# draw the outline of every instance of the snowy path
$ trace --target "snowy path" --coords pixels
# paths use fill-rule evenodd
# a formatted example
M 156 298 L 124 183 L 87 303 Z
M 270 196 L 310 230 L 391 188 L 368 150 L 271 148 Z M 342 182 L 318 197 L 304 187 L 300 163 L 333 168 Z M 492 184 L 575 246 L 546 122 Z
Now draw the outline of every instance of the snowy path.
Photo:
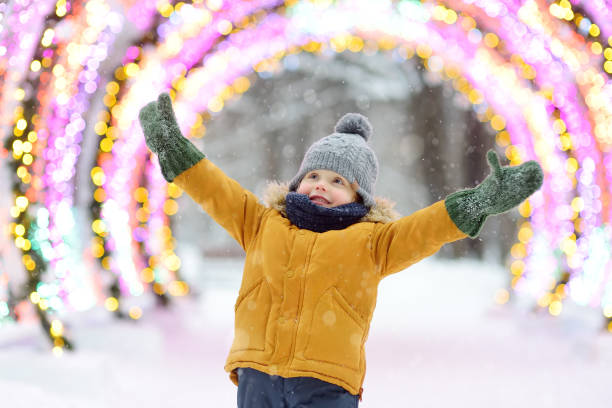
M 612 335 L 599 331 L 600 320 L 597 312 L 569 305 L 559 319 L 530 313 L 523 307 L 497 307 L 492 301 L 495 290 L 503 285 L 506 275 L 497 267 L 479 263 L 428 260 L 383 281 L 367 347 L 368 361 L 363 408 L 397 407 L 517 407 L 560 408 L 571 407 L 608 408 L 612 399 Z M 239 282 L 239 262 L 220 262 L 201 274 L 198 285 L 202 295 L 197 299 L 184 299 L 171 310 L 152 311 L 139 322 L 119 322 L 102 313 L 71 322 L 71 331 L 79 351 L 56 358 L 50 354 L 36 327 L 11 327 L 0 330 L 0 406 L 9 408 L 34 407 L 58 408 L 83 407 L 235 407 L 235 388 L 222 369 L 232 338 L 233 305 Z

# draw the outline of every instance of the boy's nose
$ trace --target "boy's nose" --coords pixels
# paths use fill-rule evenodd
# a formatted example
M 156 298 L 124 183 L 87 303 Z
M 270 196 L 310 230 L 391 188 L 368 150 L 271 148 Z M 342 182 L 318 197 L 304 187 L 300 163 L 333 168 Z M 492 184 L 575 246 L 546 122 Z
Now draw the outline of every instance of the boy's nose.
M 317 186 L 316 184 L 315 189 L 319 190 L 326 191 L 326 189 L 324 183 L 320 182 L 321 183 L 317 183 Z

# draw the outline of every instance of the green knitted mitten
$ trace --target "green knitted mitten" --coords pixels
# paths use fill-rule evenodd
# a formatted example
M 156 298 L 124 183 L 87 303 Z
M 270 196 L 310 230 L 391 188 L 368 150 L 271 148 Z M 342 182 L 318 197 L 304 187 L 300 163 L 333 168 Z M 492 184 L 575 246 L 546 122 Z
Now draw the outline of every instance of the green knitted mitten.
M 161 93 L 158 98 L 157 102 L 151 102 L 141 109 L 139 113 L 139 120 L 145 136 L 146 143 L 150 150 L 158 155 L 159 161 L 163 176 L 168 182 L 172 182 L 177 176 L 200 161 L 205 155 L 196 148 L 188 139 L 184 138 L 177 123 L 172 106 L 170 96 L 166 93 Z
M 474 188 L 460 191 L 450 194 L 445 200 L 445 205 L 450 217 L 460 230 L 473 238 L 478 235 L 488 216 L 502 213 L 510 210 L 518 205 L 541 187 L 543 179 L 543 174 L 540 165 L 534 161 L 529 161 L 517 166 L 507 166 L 501 167 L 496 153 L 491 150 L 486 153 L 492 172 L 481 184 Z

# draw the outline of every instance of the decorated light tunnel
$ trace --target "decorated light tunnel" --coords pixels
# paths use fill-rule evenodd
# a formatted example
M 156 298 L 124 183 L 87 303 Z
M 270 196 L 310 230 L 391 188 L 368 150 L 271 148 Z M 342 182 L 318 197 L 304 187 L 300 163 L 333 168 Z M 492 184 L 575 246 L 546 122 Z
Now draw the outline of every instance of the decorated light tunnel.
M 14 321 L 26 305 L 34 305 L 59 354 L 66 345 L 61 316 L 68 311 L 86 311 L 103 304 L 109 311 L 137 319 L 143 314 L 137 299 L 150 292 L 161 301 L 187 294 L 190 288 L 180 277 L 181 262 L 175 251 L 171 225 L 181 191 L 163 179 L 156 160 L 148 151 L 137 119 L 139 109 L 163 91 L 170 91 L 183 133 L 190 138 L 202 138 L 211 115 L 223 115 L 223 106 L 247 91 L 253 82 L 294 68 L 297 53 L 390 53 L 399 65 L 412 58 L 419 58 L 430 73 L 444 79 L 468 99 L 479 118 L 496 132 L 496 143 L 513 166 L 531 158 L 541 163 L 545 173 L 544 187 L 518 208 L 522 217 L 510 256 L 511 288 L 499 289 L 497 300 L 505 303 L 513 290 L 523 293 L 556 316 L 566 300 L 600 309 L 607 319 L 612 318 L 611 202 L 612 162 L 612 1 L 539 1 L 481 0 L 447 1 L 215 0 L 172 3 L 168 1 L 39 1 L 21 0 L 0 5 L 3 29 L 0 33 L 0 118 L 5 146 L 1 162 L 12 169 L 13 204 L 9 207 L 7 234 L 20 252 L 27 283 L 21 293 L 13 293 L 8 273 L 0 269 L 0 322 Z M 90 212 L 75 207 L 77 177 L 91 177 Z M 81 155 L 95 142 L 97 148 L 96 164 L 85 169 Z

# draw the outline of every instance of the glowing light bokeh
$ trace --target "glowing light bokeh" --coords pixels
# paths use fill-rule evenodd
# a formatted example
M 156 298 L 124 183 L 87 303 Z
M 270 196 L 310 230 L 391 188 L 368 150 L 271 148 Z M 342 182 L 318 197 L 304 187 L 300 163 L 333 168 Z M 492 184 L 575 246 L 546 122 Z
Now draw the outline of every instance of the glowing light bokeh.
M 399 64 L 411 58 L 421 58 L 430 73 L 448 81 L 470 102 L 478 117 L 496 131 L 496 141 L 512 165 L 535 158 L 545 168 L 545 186 L 518 209 L 523 216 L 509 262 L 513 289 L 533 296 L 535 302 L 557 316 L 565 298 L 606 311 L 612 310 L 611 204 L 612 158 L 612 5 L 607 1 L 477 0 L 416 1 L 322 0 L 195 0 L 190 4 L 139 0 L 35 1 L 23 0 L 0 5 L 0 125 L 12 132 L 2 137 L 11 144 L 6 159 L 15 169 L 15 204 L 9 211 L 15 221 L 10 228 L 29 272 L 46 263 L 46 277 L 29 301 L 57 312 L 67 309 L 86 310 L 100 303 L 113 312 L 122 308 L 118 293 L 108 294 L 101 283 L 106 270 L 117 279 L 121 296 L 137 297 L 145 293 L 184 295 L 189 287 L 179 279 L 180 260 L 174 251 L 171 224 L 180 191 L 162 179 L 156 160 L 151 161 L 137 120 L 138 110 L 162 91 L 171 91 L 181 129 L 192 138 L 204 135 L 207 116 L 221 114 L 225 103 L 248 90 L 254 80 L 273 76 L 293 65 L 296 53 L 389 52 Z M 91 170 L 93 217 L 75 212 L 74 207 L 76 169 L 85 141 L 97 138 L 98 156 Z M 8 315 L 6 302 L 0 296 L 0 318 Z M 139 319 L 142 310 L 132 307 L 127 314 Z

